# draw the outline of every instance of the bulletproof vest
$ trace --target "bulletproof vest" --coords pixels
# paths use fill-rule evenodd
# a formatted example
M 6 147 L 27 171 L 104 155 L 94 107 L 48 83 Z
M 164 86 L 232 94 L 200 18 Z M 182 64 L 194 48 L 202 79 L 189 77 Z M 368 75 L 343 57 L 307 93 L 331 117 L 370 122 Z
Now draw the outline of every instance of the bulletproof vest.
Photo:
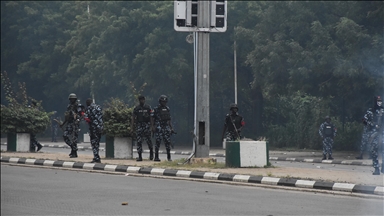
M 227 118 L 226 122 L 228 129 L 228 131 L 232 131 L 232 132 L 236 130 L 241 127 L 241 119 L 242 117 L 238 115 L 234 116 L 228 115 Z
M 324 128 L 324 135 L 328 137 L 334 136 L 333 135 L 334 130 L 333 129 L 333 125 L 329 124 L 326 124 Z
M 137 121 L 140 122 L 149 122 L 150 120 L 150 109 L 148 105 L 144 105 L 142 108 L 140 105 L 136 107 L 135 113 L 137 117 Z
M 379 109 L 375 110 L 374 115 L 374 124 L 378 125 L 379 128 L 382 128 L 383 127 L 384 115 L 384 109 L 380 108 L 382 109 Z
M 77 111 L 78 106 L 76 102 L 75 104 L 69 104 L 67 108 L 67 111 L 65 113 L 65 120 L 66 120 L 70 123 L 71 123 L 75 120 L 75 116 Z
M 160 120 L 162 121 L 166 121 L 171 119 L 170 116 L 170 112 L 168 108 L 166 107 L 159 107 L 158 111 L 159 111 Z

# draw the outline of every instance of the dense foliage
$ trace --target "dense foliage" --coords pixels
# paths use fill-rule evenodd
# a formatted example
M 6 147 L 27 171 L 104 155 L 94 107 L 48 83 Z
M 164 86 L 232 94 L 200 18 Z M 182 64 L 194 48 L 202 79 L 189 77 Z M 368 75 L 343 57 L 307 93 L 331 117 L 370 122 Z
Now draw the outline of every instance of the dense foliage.
M 121 100 L 117 98 L 112 98 L 104 105 L 103 116 L 104 128 L 104 132 L 107 136 L 116 137 L 130 137 L 132 136 L 130 132 L 131 130 L 131 122 L 132 112 L 133 108 L 131 108 Z
M 1 133 L 32 133 L 36 134 L 45 131 L 49 124 L 49 116 L 53 113 L 48 113 L 43 110 L 39 102 L 27 96 L 26 88 L 24 82 L 23 84 L 19 83 L 19 91 L 17 92 L 12 89 L 11 83 L 8 77 L 6 72 L 1 72 L 1 79 L 8 104 L 7 106 L 1 104 Z M 31 102 L 33 102 L 31 106 Z
M 237 44 L 238 96 L 239 110 L 247 122 L 243 132 L 244 136 L 255 139 L 261 136 L 269 137 L 271 146 L 307 148 L 318 148 L 320 143 L 317 131 L 325 115 L 330 115 L 339 128 L 335 148 L 352 149 L 357 147 L 362 127 L 360 120 L 365 111 L 372 103 L 373 95 L 384 95 L 384 73 L 383 34 L 384 7 L 381 1 L 228 1 L 228 32 L 210 34 L 210 116 L 211 146 L 221 145 L 220 139 L 225 115 L 234 99 L 233 82 L 233 46 L 235 39 Z M 164 94 L 168 96 L 173 122 L 176 126 L 178 143 L 188 144 L 192 143 L 194 99 L 193 70 L 193 45 L 186 42 L 185 38 L 189 33 L 175 32 L 173 28 L 173 1 L 1 1 L 1 70 L 13 71 L 9 75 L 14 82 L 25 82 L 32 96 L 44 101 L 43 107 L 64 113 L 68 94 L 75 92 L 81 101 L 93 95 L 100 105 L 112 97 L 134 104 L 133 89 L 129 86 L 147 84 L 143 93 L 151 106 L 156 106 L 159 95 Z M 2 95 L 2 105 L 6 101 Z

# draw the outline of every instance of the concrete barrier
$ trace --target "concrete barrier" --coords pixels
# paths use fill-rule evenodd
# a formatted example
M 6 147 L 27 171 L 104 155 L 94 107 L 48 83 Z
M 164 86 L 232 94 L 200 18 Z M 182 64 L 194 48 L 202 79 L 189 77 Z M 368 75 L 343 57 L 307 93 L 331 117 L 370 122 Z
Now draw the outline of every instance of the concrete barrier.
M 110 158 L 127 159 L 132 159 L 133 157 L 133 151 L 132 138 L 130 137 L 107 137 L 106 140 L 106 149 L 105 147 L 106 153 L 106 158 Z
M 22 152 L 29 152 L 30 150 L 30 134 L 28 133 L 8 133 L 7 136 L 7 151 Z
M 269 154 L 268 145 L 266 141 L 226 141 L 226 167 L 263 167 L 268 165 L 269 159 Z

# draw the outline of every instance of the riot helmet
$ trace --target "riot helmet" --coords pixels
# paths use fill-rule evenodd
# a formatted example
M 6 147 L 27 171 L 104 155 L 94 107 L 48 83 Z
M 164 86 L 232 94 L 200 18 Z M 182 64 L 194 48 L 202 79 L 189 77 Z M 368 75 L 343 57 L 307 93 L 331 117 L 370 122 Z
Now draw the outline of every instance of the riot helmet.
M 159 102 L 168 102 L 168 99 L 166 95 L 161 95 L 159 98 Z
M 374 98 L 374 102 L 375 102 L 374 106 L 377 107 L 382 107 L 382 98 L 379 96 L 378 96 Z
M 235 109 L 235 107 L 238 111 L 238 107 L 236 103 L 231 103 L 230 106 L 230 110 Z
M 145 101 L 145 97 L 143 95 L 139 95 L 141 96 L 138 96 L 138 100 L 144 99 Z
M 69 99 L 77 99 L 77 98 L 76 94 L 72 93 L 71 93 L 68 98 Z

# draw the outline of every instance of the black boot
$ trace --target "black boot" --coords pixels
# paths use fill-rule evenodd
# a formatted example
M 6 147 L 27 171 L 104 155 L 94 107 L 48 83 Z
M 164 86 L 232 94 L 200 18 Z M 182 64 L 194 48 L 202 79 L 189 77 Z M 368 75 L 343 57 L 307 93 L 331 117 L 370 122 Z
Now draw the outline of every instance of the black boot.
M 155 156 L 154 161 L 160 162 L 162 160 L 159 159 L 159 155 L 158 151 L 155 151 Z
M 150 149 L 149 160 L 153 160 L 153 149 L 152 148 Z
M 70 156 L 71 156 L 75 153 L 74 152 L 72 149 L 69 155 Z
M 37 152 L 42 149 L 43 146 L 39 143 L 37 146 L 37 148 L 36 152 Z
M 170 150 L 167 150 L 167 159 L 168 161 L 172 161 L 171 158 Z
M 91 162 L 92 163 L 101 163 L 101 161 L 99 157 L 98 158 L 94 158 Z
M 363 159 L 363 155 L 362 152 L 359 156 L 355 157 L 357 159 Z
M 323 156 L 322 160 L 326 160 L 326 154 L 323 154 Z
M 335 159 L 331 156 L 333 155 L 329 155 L 328 160 L 332 160 Z
M 378 167 L 374 169 L 376 170 L 373 172 L 373 175 L 380 175 L 380 171 Z
M 78 151 L 73 151 L 73 152 L 70 157 L 71 158 L 77 158 L 78 157 L 77 152 Z
M 138 153 L 138 156 L 140 156 L 136 158 L 136 161 L 142 161 L 142 153 Z

